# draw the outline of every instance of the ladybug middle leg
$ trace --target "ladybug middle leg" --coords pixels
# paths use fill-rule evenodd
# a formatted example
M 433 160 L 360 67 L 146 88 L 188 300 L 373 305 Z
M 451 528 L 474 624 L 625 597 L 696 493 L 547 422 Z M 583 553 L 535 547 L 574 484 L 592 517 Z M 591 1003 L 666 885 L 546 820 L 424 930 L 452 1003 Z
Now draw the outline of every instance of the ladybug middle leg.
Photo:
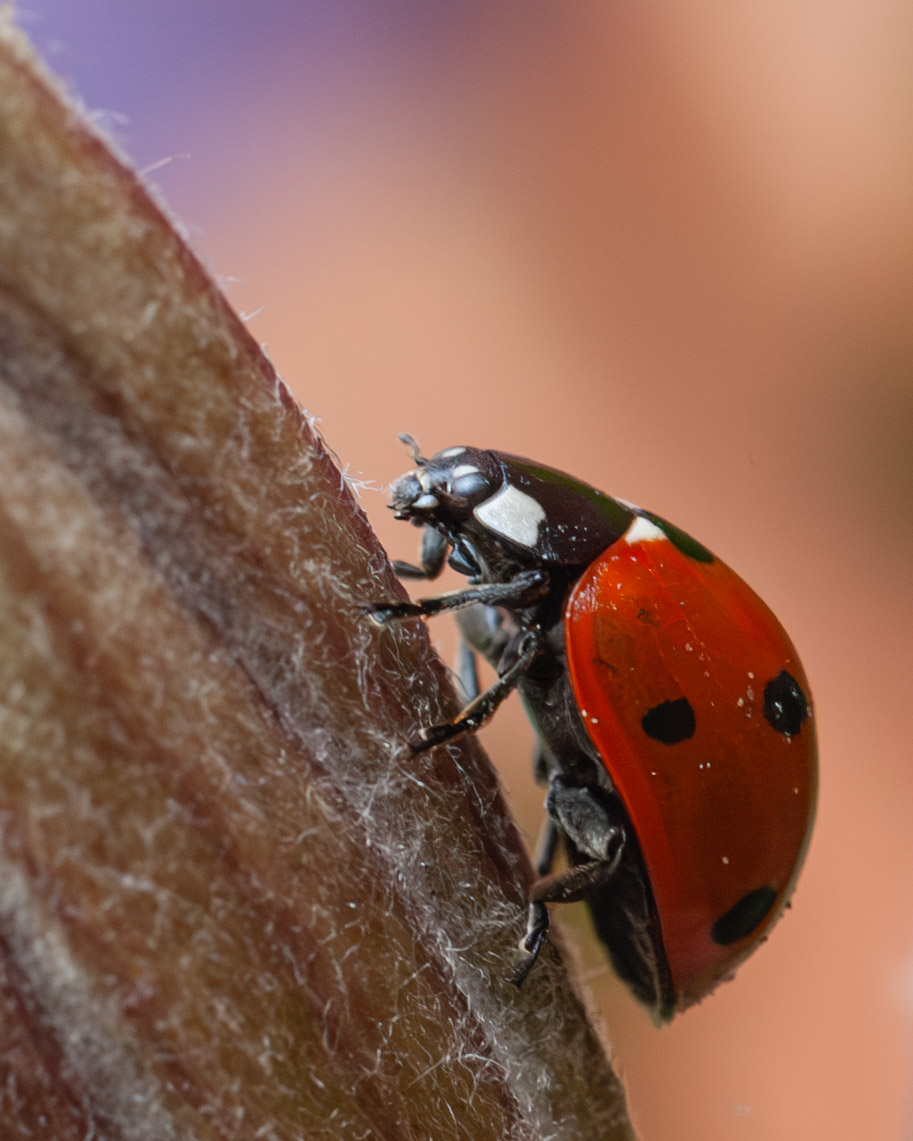
M 461 642 L 458 675 L 468 701 L 480 695 L 480 688 L 475 655 L 480 654 L 496 671 L 511 639 L 517 631 L 517 625 L 509 619 L 504 611 L 490 605 L 472 605 L 458 612 L 456 618 L 461 637 Z
M 612 877 L 620 861 L 625 837 L 618 806 L 610 795 L 562 774 L 540 743 L 533 763 L 537 782 L 550 785 L 545 804 L 546 812 L 534 859 L 536 879 L 531 888 L 527 930 L 521 945 L 527 956 L 510 978 L 515 985 L 521 985 L 537 959 L 551 923 L 547 904 L 585 900 Z M 458 619 L 462 640 L 458 673 L 466 698 L 471 701 L 480 695 L 476 654 L 480 654 L 497 668 L 517 628 L 509 615 L 493 607 L 476 605 L 460 612 Z M 552 875 L 560 838 L 565 837 L 569 854 L 573 854 L 574 866 L 560 873 Z M 580 772 L 580 765 L 569 765 L 572 771 Z
M 476 730 L 487 720 L 501 703 L 516 687 L 541 651 L 544 635 L 539 627 L 533 626 L 528 629 L 519 631 L 510 639 L 499 664 L 497 679 L 489 688 L 475 696 L 453 720 L 429 728 L 417 742 L 412 743 L 412 748 L 417 754 L 465 732 Z
M 370 604 L 361 608 L 378 625 L 450 611 L 458 611 L 471 615 L 462 625 L 465 637 L 497 667 L 498 677 L 488 689 L 479 694 L 477 675 L 464 663 L 461 680 L 471 693 L 470 701 L 452 721 L 433 726 L 410 746 L 417 754 L 463 733 L 477 730 L 516 687 L 542 650 L 545 635 L 537 624 L 518 628 L 516 624 L 505 625 L 495 617 L 498 605 L 527 606 L 539 600 L 549 592 L 548 576 L 542 570 L 523 571 L 507 582 L 475 584 L 463 589 L 406 603 L 384 603 Z

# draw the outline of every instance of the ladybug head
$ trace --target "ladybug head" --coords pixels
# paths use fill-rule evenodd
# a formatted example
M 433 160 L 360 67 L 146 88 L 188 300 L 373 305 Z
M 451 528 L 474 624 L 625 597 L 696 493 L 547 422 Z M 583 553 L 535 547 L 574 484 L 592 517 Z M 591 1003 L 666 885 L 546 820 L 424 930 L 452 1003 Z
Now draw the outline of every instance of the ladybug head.
M 461 565 L 480 569 L 483 576 L 508 577 L 526 567 L 544 565 L 585 566 L 625 531 L 633 518 L 633 509 L 558 471 L 506 453 L 461 446 L 447 448 L 425 459 L 412 437 L 401 437 L 411 447 L 416 467 L 391 484 L 392 507 L 397 518 L 430 527 L 446 537 Z
M 407 519 L 418 525 L 458 526 L 470 517 L 475 507 L 489 499 L 503 481 L 504 474 L 493 453 L 468 447 L 451 447 L 438 452 L 429 458 L 422 457 L 412 437 L 402 436 L 403 440 L 411 446 L 416 467 L 399 478 L 391 486 L 392 507 L 397 519 Z

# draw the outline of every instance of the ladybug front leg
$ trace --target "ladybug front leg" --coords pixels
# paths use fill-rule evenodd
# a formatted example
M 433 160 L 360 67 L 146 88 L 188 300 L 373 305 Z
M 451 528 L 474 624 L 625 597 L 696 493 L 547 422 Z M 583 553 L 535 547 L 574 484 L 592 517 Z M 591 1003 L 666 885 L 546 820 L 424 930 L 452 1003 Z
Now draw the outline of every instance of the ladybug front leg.
M 520 608 L 529 606 L 545 597 L 549 588 L 548 574 L 540 570 L 523 571 L 508 582 L 480 583 L 439 595 L 404 603 L 373 603 L 360 607 L 367 614 L 379 625 L 415 617 L 427 617 L 449 611 L 459 610 L 480 603 L 489 606 L 501 605 Z

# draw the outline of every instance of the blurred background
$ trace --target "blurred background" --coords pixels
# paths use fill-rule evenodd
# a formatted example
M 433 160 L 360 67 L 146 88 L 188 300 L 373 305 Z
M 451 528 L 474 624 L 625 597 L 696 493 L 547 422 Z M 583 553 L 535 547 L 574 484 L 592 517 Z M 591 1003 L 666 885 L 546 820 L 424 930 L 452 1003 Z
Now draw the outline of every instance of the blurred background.
M 911 762 L 913 607 L 913 7 L 895 0 L 654 3 L 383 0 L 156 0 L 22 0 L 21 21 L 42 52 L 149 177 L 336 452 L 389 551 L 411 559 L 417 534 L 390 520 L 383 486 L 410 464 L 395 434 L 410 430 L 428 452 L 465 442 L 527 454 L 664 514 L 706 542 L 753 584 L 792 632 L 812 681 L 823 756 L 818 828 L 792 910 L 736 980 L 668 1028 L 657 1031 L 615 980 L 575 908 L 562 913 L 644 1141 L 913 1138 L 913 766 Z M 504 710 L 485 735 L 524 830 L 535 834 L 542 797 L 529 776 L 530 737 L 518 708 Z

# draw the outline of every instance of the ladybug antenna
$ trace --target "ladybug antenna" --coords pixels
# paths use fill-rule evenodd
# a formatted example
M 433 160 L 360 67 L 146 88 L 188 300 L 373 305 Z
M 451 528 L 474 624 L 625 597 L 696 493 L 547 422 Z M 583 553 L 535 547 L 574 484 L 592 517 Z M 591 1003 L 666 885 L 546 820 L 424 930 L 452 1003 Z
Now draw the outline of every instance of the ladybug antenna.
M 419 466 L 423 466 L 426 462 L 420 453 L 420 448 L 414 437 L 408 433 L 400 433 L 397 438 L 411 449 L 414 462 Z

